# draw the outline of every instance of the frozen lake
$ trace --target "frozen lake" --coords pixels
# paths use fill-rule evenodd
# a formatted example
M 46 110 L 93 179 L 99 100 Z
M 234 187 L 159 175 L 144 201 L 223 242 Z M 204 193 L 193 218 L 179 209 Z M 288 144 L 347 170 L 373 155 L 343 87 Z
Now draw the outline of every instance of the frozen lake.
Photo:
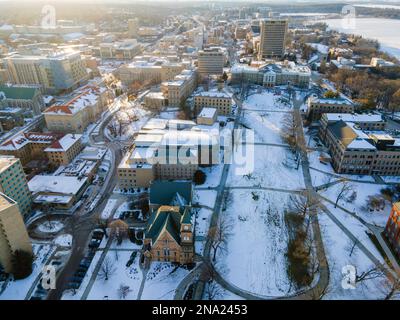
M 360 35 L 364 37 L 378 40 L 381 44 L 381 49 L 386 52 L 400 59 L 400 20 L 379 18 L 355 18 L 355 28 L 349 28 L 343 23 L 343 19 L 327 19 L 323 21 L 328 24 L 329 28 L 337 30 L 341 32 Z

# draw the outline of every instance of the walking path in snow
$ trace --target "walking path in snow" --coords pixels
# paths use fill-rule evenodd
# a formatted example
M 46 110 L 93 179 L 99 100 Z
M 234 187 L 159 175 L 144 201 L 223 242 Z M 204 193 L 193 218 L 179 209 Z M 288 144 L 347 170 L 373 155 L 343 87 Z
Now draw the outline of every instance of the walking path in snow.
M 82 296 L 81 295 L 81 300 L 86 300 L 91 290 L 99 272 L 102 265 L 110 248 L 113 241 L 113 237 L 109 237 L 106 246 L 103 251 L 96 265 L 95 269 L 94 269 L 88 284 Z

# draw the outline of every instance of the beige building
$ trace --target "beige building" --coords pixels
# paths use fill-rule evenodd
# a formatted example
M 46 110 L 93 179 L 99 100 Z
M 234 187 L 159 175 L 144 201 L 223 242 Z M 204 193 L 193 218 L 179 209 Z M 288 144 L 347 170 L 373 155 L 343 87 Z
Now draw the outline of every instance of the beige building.
M 262 66 L 254 67 L 243 64 L 236 64 L 231 69 L 231 82 L 236 84 L 239 83 L 249 83 L 261 85 L 267 87 L 271 87 L 289 84 L 301 88 L 308 88 L 311 77 L 311 70 L 306 66 L 297 65 L 293 62 L 286 61 L 282 62 L 268 62 Z
M 146 108 L 156 111 L 160 111 L 164 109 L 166 105 L 166 99 L 163 94 L 162 92 L 149 92 L 144 98 L 144 103 Z
M 217 121 L 217 117 L 218 111 L 217 113 L 217 108 L 208 107 L 204 107 L 198 115 L 197 118 L 197 124 L 202 125 L 212 125 Z
M 259 56 L 259 60 L 278 57 L 279 58 L 284 56 L 285 52 L 285 45 L 286 37 L 288 29 L 288 21 L 280 19 L 266 19 L 260 21 L 260 39 L 261 37 Z
M 65 134 L 55 133 L 42 133 L 30 132 L 21 134 L 11 139 L 6 141 L 0 145 L 0 154 L 3 155 L 15 156 L 15 157 L 20 159 L 22 165 L 26 165 L 29 162 L 34 159 L 42 159 L 46 157 L 44 150 L 54 142 L 61 138 Z
M 78 134 L 67 134 L 60 139 L 55 141 L 48 147 L 44 151 L 49 159 L 50 163 L 57 167 L 61 165 L 67 165 L 79 154 L 82 149 L 81 139 L 82 135 Z
M 307 117 L 309 121 L 316 121 L 321 119 L 322 114 L 327 113 L 353 113 L 355 108 L 354 104 L 351 100 L 343 98 L 322 98 L 310 97 L 307 102 L 308 107 L 307 112 Z
M 332 160 L 332 165 L 336 172 L 348 174 L 373 175 L 393 175 L 395 176 L 400 174 L 400 141 L 387 134 L 377 133 L 365 132 L 355 123 L 346 122 L 341 120 L 327 124 L 325 129 L 321 128 L 320 132 L 320 136 L 329 150 Z
M 135 82 L 157 84 L 166 81 L 171 81 L 184 70 L 185 65 L 180 62 L 169 62 L 175 57 L 161 58 L 150 56 L 144 56 L 140 57 L 136 57 L 132 63 L 121 66 L 118 70 L 118 76 L 122 83 L 126 85 L 129 85 Z
M 127 153 L 117 168 L 119 188 L 149 187 L 151 182 L 156 179 L 167 180 L 192 180 L 195 172 L 199 169 L 199 165 L 208 166 L 219 163 L 219 132 L 211 131 L 215 128 L 211 125 L 209 131 L 197 126 L 191 121 L 152 119 L 153 120 L 165 120 L 163 121 L 154 121 L 142 130 L 139 133 L 135 138 L 132 149 Z
M 111 100 L 110 92 L 104 87 L 87 85 L 76 91 L 76 96 L 69 101 L 63 104 L 55 104 L 48 108 L 43 112 L 45 119 L 47 128 L 51 131 L 69 133 L 82 133 L 90 123 L 95 122 Z
M 161 86 L 161 90 L 167 99 L 168 106 L 177 107 L 181 106 L 197 87 L 197 72 L 194 70 L 183 70 L 179 75 L 175 76 L 173 81 L 163 82 Z
M 0 193 L 0 264 L 6 273 L 11 273 L 13 270 L 13 255 L 16 250 L 21 250 L 32 254 L 32 246 L 23 220 L 17 203 L 9 197 L 2 193 Z
M 223 75 L 223 69 L 225 60 L 225 56 L 223 52 L 218 48 L 209 48 L 211 49 L 206 49 L 198 51 L 198 71 L 201 76 L 206 75 Z
M 145 232 L 143 250 L 145 258 L 150 261 L 171 262 L 182 264 L 193 263 L 194 253 L 193 226 L 192 227 L 190 208 L 186 208 L 181 214 L 179 206 L 160 206 L 157 211 L 153 213 Z
M 17 202 L 19 208 L 24 217 L 28 216 L 31 210 L 32 200 L 30 192 L 27 183 L 25 175 L 21 163 L 19 159 L 11 156 L 0 156 L 0 192 L 5 194 L 12 199 Z
M 212 90 L 208 91 L 203 91 L 198 93 L 194 95 L 194 104 L 195 112 L 198 113 L 204 108 L 207 107 L 217 108 L 218 115 L 231 115 L 233 102 L 231 94 L 228 93 L 224 90 Z

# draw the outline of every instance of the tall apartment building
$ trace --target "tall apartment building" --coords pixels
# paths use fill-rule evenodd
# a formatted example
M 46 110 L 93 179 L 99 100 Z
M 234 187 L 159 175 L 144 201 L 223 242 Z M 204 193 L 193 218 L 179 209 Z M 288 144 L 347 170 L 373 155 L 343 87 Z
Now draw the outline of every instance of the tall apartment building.
M 100 114 L 104 111 L 110 100 L 110 93 L 107 88 L 98 86 L 86 85 L 75 92 L 75 97 L 65 103 L 52 105 L 43 112 L 45 119 L 47 128 L 51 131 L 69 133 L 82 133 L 91 122 L 95 122 Z
M 11 273 L 13 270 L 13 255 L 16 250 L 21 250 L 32 254 L 32 248 L 26 228 L 17 204 L 14 200 L 2 193 L 0 193 L 0 264 L 6 273 Z
M 25 55 L 15 54 L 5 58 L 4 62 L 9 75 L 10 81 L 15 84 L 36 85 L 40 85 L 44 93 L 51 94 L 56 94 L 64 92 L 68 92 L 78 87 L 83 84 L 88 80 L 88 76 L 85 63 L 81 58 L 79 52 L 57 52 L 47 55 Z
M 212 48 L 210 49 L 206 49 L 198 51 L 198 71 L 201 76 L 205 75 L 222 75 L 225 60 L 225 56 L 223 52 L 218 48 Z
M 28 187 L 25 175 L 21 163 L 19 159 L 11 156 L 0 156 L 0 192 L 5 194 L 12 199 L 17 202 L 19 209 L 25 218 L 30 213 L 32 202 L 31 194 Z
M 278 57 L 279 58 L 283 57 L 285 50 L 285 46 L 286 36 L 288 28 L 288 21 L 281 19 L 266 19 L 260 21 L 260 32 L 261 30 L 260 39 L 261 37 L 259 56 L 259 60 Z

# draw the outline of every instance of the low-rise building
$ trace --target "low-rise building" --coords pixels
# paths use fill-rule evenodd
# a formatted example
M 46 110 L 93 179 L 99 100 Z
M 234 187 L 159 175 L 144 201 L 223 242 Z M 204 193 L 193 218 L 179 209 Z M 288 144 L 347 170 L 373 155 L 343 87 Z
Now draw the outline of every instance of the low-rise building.
M 65 103 L 57 103 L 46 109 L 43 113 L 44 114 L 47 128 L 51 131 L 69 133 L 82 133 L 91 122 L 95 122 L 101 113 L 103 112 L 110 101 L 110 92 L 105 87 L 86 85 L 75 92 L 75 97 Z
M 282 85 L 287 85 L 289 84 L 301 88 L 308 88 L 311 77 L 311 70 L 306 66 L 297 65 L 293 62 L 286 61 L 282 63 L 274 62 L 267 63 L 266 65 L 259 67 L 253 67 L 243 64 L 235 64 L 231 69 L 231 82 L 235 84 L 244 83 L 248 83 L 262 85 L 266 87 L 272 87 Z
M 355 108 L 354 103 L 349 99 L 340 97 L 338 98 L 324 98 L 310 97 L 307 102 L 307 119 L 312 122 L 319 120 L 324 113 L 353 113 Z
M 371 175 L 400 175 L 400 140 L 380 131 L 374 132 L 363 131 L 358 124 L 340 120 L 338 121 L 329 123 L 324 130 L 320 130 L 320 136 L 329 150 L 332 160 L 332 165 L 336 172 L 348 174 Z
M 99 51 L 101 59 L 132 59 L 138 54 L 140 54 L 141 50 L 141 46 L 136 39 L 124 39 L 126 40 L 109 43 L 101 43 L 99 46 Z
M 81 176 L 49 175 L 35 175 L 28 183 L 29 189 L 32 194 L 34 204 L 41 205 L 45 204 L 57 209 L 69 209 L 79 200 L 89 183 L 89 179 L 85 176 Z
M 161 92 L 149 92 L 144 98 L 144 103 L 146 108 L 156 111 L 160 111 L 164 109 L 166 106 L 166 98 L 165 98 L 163 93 Z
M 6 273 L 10 273 L 14 270 L 13 259 L 14 253 L 19 250 L 32 254 L 32 246 L 23 220 L 18 205 L 14 200 L 2 193 L 0 193 L 0 264 Z
M 31 132 L 27 133 L 23 133 L 2 143 L 0 146 L 0 154 L 3 155 L 15 156 L 15 157 L 20 159 L 23 166 L 34 159 L 42 159 L 46 157 L 44 150 L 54 142 L 62 138 L 65 134 L 55 133 L 50 133 Z
M 26 111 L 30 111 L 34 115 L 40 115 L 45 106 L 44 100 L 39 88 L 30 86 L 8 86 L 4 85 L 0 87 L 0 107 L 2 104 L 4 108 L 20 108 Z
M 225 90 L 219 90 L 216 89 L 208 91 L 202 91 L 194 95 L 194 108 L 197 115 L 203 108 L 208 107 L 216 108 L 219 115 L 230 115 L 232 112 L 232 106 L 233 104 L 232 95 Z
M 147 227 L 145 231 L 143 248 L 142 252 L 145 258 L 145 264 L 155 261 L 175 262 L 181 264 L 188 264 L 193 262 L 194 254 L 194 241 L 193 237 L 194 231 L 192 220 L 191 204 L 192 198 L 192 183 L 184 182 L 155 181 L 150 188 L 150 194 L 149 205 L 151 212 Z
M 208 107 L 204 107 L 198 115 L 197 118 L 197 124 L 202 125 L 212 125 L 216 122 L 217 118 L 217 108 Z
M 161 86 L 161 90 L 166 98 L 168 102 L 168 106 L 174 107 L 178 107 L 182 105 L 185 101 L 193 92 L 197 86 L 197 70 L 183 70 L 179 75 L 175 76 L 174 80 L 172 81 L 163 82 Z
M 149 121 L 143 128 L 135 138 L 131 150 L 125 155 L 117 169 L 118 177 L 118 188 L 149 187 L 151 182 L 156 179 L 167 180 L 171 179 L 188 180 L 192 180 L 195 172 L 200 165 L 208 166 L 219 163 L 219 130 L 211 125 L 208 131 L 191 121 L 155 119 L 150 120 L 162 120 L 160 121 Z
M 82 148 L 81 139 L 82 135 L 78 134 L 66 134 L 60 139 L 55 141 L 48 147 L 43 151 L 46 153 L 49 160 L 52 165 L 57 166 L 64 165 L 68 165 L 80 152 Z

